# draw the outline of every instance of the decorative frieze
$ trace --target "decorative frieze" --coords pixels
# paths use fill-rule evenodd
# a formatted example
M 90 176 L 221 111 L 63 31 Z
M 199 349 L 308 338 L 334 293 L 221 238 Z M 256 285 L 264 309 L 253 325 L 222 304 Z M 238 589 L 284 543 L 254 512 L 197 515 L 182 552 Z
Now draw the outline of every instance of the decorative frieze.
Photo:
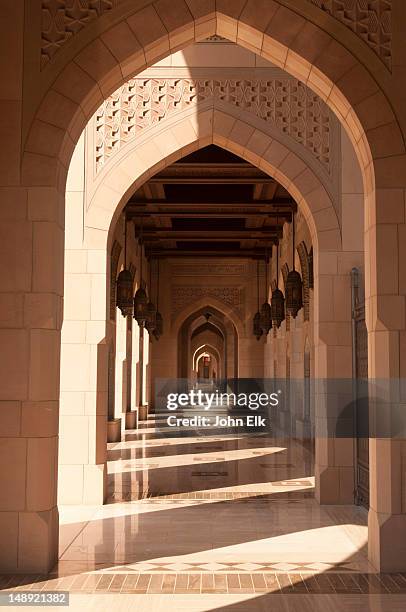
M 244 289 L 239 286 L 188 286 L 181 285 L 177 286 L 172 286 L 171 293 L 171 298 L 172 316 L 173 318 L 187 306 L 197 301 L 202 298 L 208 298 L 212 297 L 221 302 L 228 307 L 241 316 L 244 304 Z
M 380 57 L 389 70 L 391 67 L 391 47 L 392 41 L 391 18 L 392 0 L 308 0 L 313 4 L 317 6 L 338 20 L 354 32 L 367 43 L 370 48 Z
M 193 277 L 200 276 L 238 276 L 240 277 L 247 274 L 247 267 L 243 264 L 199 264 L 197 267 L 196 264 L 176 264 L 172 266 L 172 272 L 173 276 L 189 276 Z
M 41 23 L 41 70 L 66 42 L 92 21 L 113 8 L 115 4 L 115 0 L 42 0 L 41 7 L 42 12 Z
M 143 130 L 156 124 L 173 114 L 209 100 L 225 102 L 252 113 L 257 117 L 274 124 L 283 132 L 308 149 L 330 174 L 331 126 L 331 113 L 325 103 L 307 87 L 295 78 L 283 78 L 262 79 L 173 78 L 139 78 L 130 80 L 106 100 L 96 113 L 95 124 L 96 136 L 95 140 L 96 170 L 99 171 L 112 155 Z

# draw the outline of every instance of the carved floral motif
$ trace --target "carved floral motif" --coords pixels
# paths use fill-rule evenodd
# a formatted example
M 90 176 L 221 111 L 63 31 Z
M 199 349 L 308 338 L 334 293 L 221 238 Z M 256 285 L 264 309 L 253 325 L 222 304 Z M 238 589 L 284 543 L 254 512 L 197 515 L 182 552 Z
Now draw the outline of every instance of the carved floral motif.
M 324 102 L 306 86 L 296 79 L 288 78 L 276 78 L 264 80 L 236 79 L 146 78 L 144 79 L 131 79 L 106 100 L 96 113 L 96 166 L 97 172 L 114 153 L 143 130 L 159 122 L 174 113 L 208 100 L 218 100 L 229 103 L 254 114 L 261 119 L 274 123 L 277 127 L 311 151 L 321 164 L 330 172 L 331 125 L 331 114 Z
M 371 49 L 379 56 L 388 68 L 391 69 L 391 44 L 392 40 L 391 25 L 391 16 L 392 0 L 308 0 L 337 19 L 354 32 L 368 44 Z

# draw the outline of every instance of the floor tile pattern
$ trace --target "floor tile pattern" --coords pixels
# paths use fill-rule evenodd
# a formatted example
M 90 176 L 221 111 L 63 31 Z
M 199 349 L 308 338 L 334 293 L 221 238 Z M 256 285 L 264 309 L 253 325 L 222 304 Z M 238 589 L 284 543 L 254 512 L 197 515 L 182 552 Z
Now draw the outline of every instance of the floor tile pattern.
M 122 442 L 108 445 L 109 500 L 103 507 L 61 507 L 60 558 L 49 576 L 27 575 L 0 576 L 0 590 L 67 591 L 80 598 L 79 609 L 83 609 L 83 600 L 94 610 L 110 609 L 110 604 L 100 607 L 101 597 L 121 594 L 124 609 L 133 609 L 133 602 L 124 597 L 137 595 L 137 610 L 215 610 L 223 602 L 224 610 L 269 610 L 268 596 L 280 595 L 271 601 L 275 610 L 286 609 L 324 610 L 324 597 L 332 597 L 326 603 L 329 612 L 346 610 L 344 597 L 351 597 L 348 610 L 370 610 L 366 598 L 381 597 L 384 604 L 374 604 L 374 612 L 406 610 L 406 574 L 377 575 L 367 560 L 367 514 L 364 509 L 351 506 L 319 506 L 314 498 L 313 456 L 311 445 L 295 440 L 281 440 L 258 435 L 240 436 L 233 434 L 183 437 L 180 432 L 165 438 L 152 417 L 137 430 L 126 432 Z

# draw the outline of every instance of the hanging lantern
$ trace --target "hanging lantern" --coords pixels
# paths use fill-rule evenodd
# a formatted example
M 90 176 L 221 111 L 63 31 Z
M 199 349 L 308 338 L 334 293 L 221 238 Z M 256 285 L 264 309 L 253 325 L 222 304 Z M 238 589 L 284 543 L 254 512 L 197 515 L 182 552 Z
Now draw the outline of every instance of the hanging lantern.
M 149 287 L 150 299 L 146 307 L 146 317 L 145 326 L 147 330 L 150 335 L 152 334 L 155 328 L 156 310 L 151 298 L 152 292 L 151 273 L 152 263 L 150 260 L 149 275 Z
M 259 260 L 257 263 L 257 302 L 258 310 L 254 316 L 253 321 L 253 333 L 255 337 L 256 337 L 258 341 L 261 337 L 263 333 L 260 322 L 261 318 L 261 316 L 259 310 Z
M 279 242 L 277 245 L 276 286 L 276 289 L 272 292 L 271 301 L 271 317 L 273 325 L 278 329 L 285 318 L 285 299 L 282 292 L 278 287 L 279 265 Z
M 116 284 L 116 304 L 119 309 L 124 317 L 132 314 L 133 308 L 133 279 L 131 274 L 129 270 L 125 269 L 120 272 L 120 273 L 117 279 Z
M 260 315 L 260 325 L 262 330 L 265 335 L 267 335 L 272 326 L 271 305 L 267 302 L 266 302 L 261 306 Z
M 141 327 L 145 325 L 147 317 L 146 309 L 148 302 L 147 295 L 144 288 L 140 287 L 137 291 L 134 297 L 133 307 L 134 311 L 133 315 L 136 320 Z
M 148 300 L 146 292 L 144 286 L 142 278 L 142 263 L 143 259 L 142 246 L 142 217 L 141 220 L 141 225 L 139 241 L 140 251 L 140 286 L 136 293 L 134 297 L 133 308 L 133 315 L 140 327 L 144 327 L 147 319 L 147 308 Z
M 124 269 L 119 274 L 116 283 L 116 305 L 120 310 L 123 316 L 126 317 L 132 314 L 133 308 L 133 279 L 131 274 L 127 267 L 127 224 L 127 220 L 124 215 Z
M 303 307 L 302 284 L 302 280 L 300 274 L 295 269 L 295 238 L 294 215 L 292 218 L 292 232 L 293 254 L 293 269 L 288 273 L 285 290 L 286 298 L 286 311 L 295 319 L 299 311 Z
M 153 333 L 156 340 L 160 340 L 159 339 L 163 332 L 163 319 L 161 313 L 158 311 L 156 311 L 155 316 L 155 328 Z
M 285 299 L 282 292 L 278 287 L 272 292 L 271 303 L 271 315 L 273 326 L 274 324 L 278 329 L 285 318 Z
M 295 319 L 299 311 L 303 307 L 302 292 L 302 282 L 300 274 L 295 269 L 289 272 L 287 277 L 286 288 L 286 308 L 290 315 Z
M 260 326 L 264 334 L 267 335 L 272 326 L 271 307 L 268 301 L 268 256 L 266 252 L 265 265 L 265 301 L 262 305 L 260 311 Z
M 147 303 L 146 310 L 146 317 L 145 326 L 149 334 L 152 334 L 155 329 L 156 319 L 156 313 L 155 306 L 151 301 Z
M 261 337 L 263 333 L 260 323 L 260 313 L 259 311 L 254 315 L 253 324 L 253 333 L 255 336 L 258 341 Z
M 153 334 L 157 341 L 163 333 L 163 318 L 161 314 L 158 309 L 159 305 L 159 270 L 160 272 L 159 258 L 157 261 L 157 285 L 156 292 L 157 306 L 155 314 L 155 326 Z

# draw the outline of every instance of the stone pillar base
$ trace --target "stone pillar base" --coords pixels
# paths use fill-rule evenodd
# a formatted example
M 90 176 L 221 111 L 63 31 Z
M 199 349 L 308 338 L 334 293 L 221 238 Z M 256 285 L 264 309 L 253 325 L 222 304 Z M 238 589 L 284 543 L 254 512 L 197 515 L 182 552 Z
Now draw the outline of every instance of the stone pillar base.
M 130 430 L 137 429 L 138 425 L 138 411 L 136 410 L 131 410 L 125 413 L 125 428 L 126 430 Z
M 147 420 L 149 411 L 148 409 L 148 405 L 140 405 L 138 409 L 139 419 L 141 421 Z
M 93 465 L 59 465 L 58 492 L 58 504 L 63 505 L 100 505 L 104 504 L 107 497 L 107 465 L 105 463 Z
M 369 561 L 377 571 L 385 573 L 402 572 L 406 572 L 406 514 L 392 514 L 378 513 L 374 510 L 370 508 L 368 516 L 368 553 Z
M 121 417 L 116 419 L 108 420 L 107 423 L 107 443 L 117 442 L 121 442 Z
M 342 467 L 320 466 L 316 464 L 315 468 L 316 492 L 316 499 L 320 504 L 331 505 L 350 505 L 354 504 L 354 471 L 352 467 Z
M 0 549 L 0 573 L 17 574 L 46 574 L 56 565 L 58 558 L 58 546 L 59 526 L 58 509 L 55 507 L 50 510 L 39 512 L 0 512 L 0 522 L 2 537 L 2 545 Z

